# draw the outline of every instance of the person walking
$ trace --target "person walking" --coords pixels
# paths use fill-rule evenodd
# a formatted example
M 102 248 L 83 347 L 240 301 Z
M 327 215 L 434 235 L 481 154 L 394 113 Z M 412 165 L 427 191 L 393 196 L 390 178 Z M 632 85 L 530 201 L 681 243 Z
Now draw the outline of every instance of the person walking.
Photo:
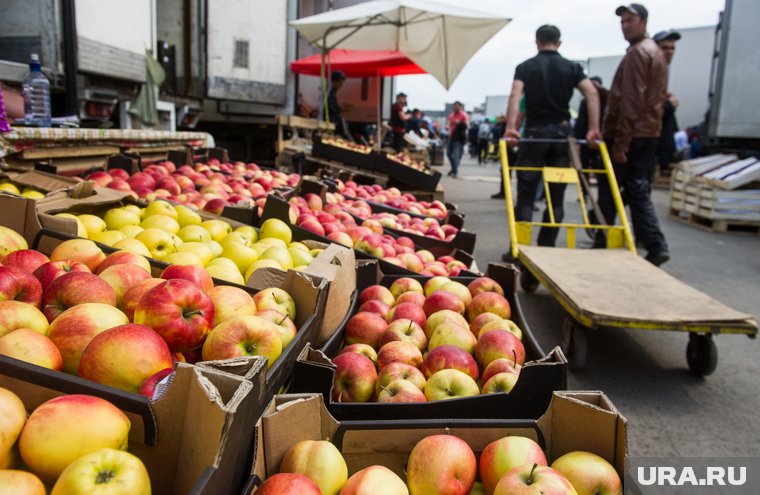
M 481 123 L 478 128 L 478 144 L 477 148 L 478 158 L 478 164 L 487 163 L 487 158 L 489 142 L 489 138 L 491 133 L 491 125 L 487 117 Z
M 675 135 L 679 130 L 675 113 L 678 106 L 678 100 L 672 93 L 667 92 L 663 105 L 662 130 L 657 145 L 657 152 L 656 150 L 657 162 L 661 175 L 666 176 L 670 174 L 670 165 L 674 158 L 676 152 Z M 668 66 L 670 65 L 675 54 L 676 46 L 676 41 L 681 40 L 681 34 L 673 30 L 668 31 L 661 31 L 654 35 L 653 39 L 662 51 L 663 55 Z
M 335 69 L 330 75 L 331 82 L 327 100 L 327 113 L 323 112 L 323 120 L 327 120 L 335 124 L 335 134 L 351 141 L 351 138 L 347 123 L 343 117 L 343 107 L 338 103 L 337 94 L 347 78 L 344 72 Z
M 537 167 L 568 167 L 570 162 L 568 144 L 563 142 L 571 133 L 569 105 L 574 89 L 578 88 L 587 100 L 589 115 L 587 139 L 593 141 L 601 139 L 599 128 L 599 101 L 597 91 L 593 84 L 585 75 L 582 68 L 578 63 L 567 60 L 558 53 L 561 33 L 557 26 L 543 25 L 536 30 L 537 55 L 517 66 L 509 100 L 505 138 L 513 143 L 521 138 L 518 126 L 521 96 L 525 94 L 525 123 L 524 136 L 529 139 L 555 139 L 561 142 L 553 143 L 524 141 L 519 144 L 517 162 L 518 166 Z M 534 203 L 542 174 L 536 171 L 517 171 L 517 203 L 515 209 L 516 221 L 532 221 Z M 565 184 L 551 183 L 550 187 L 551 203 L 555 222 L 560 223 L 564 216 L 563 203 Z M 541 227 L 538 237 L 538 245 L 554 247 L 558 233 L 556 228 Z M 543 222 L 550 222 L 548 204 L 543 216 Z
M 661 230 L 651 198 L 650 177 L 655 160 L 657 143 L 661 133 L 663 110 L 667 84 L 667 65 L 662 51 L 647 34 L 648 11 L 643 5 L 635 3 L 618 7 L 615 12 L 620 18 L 622 33 L 630 45 L 615 74 L 607 102 L 607 109 L 604 121 L 604 138 L 610 150 L 616 177 L 624 200 L 630 208 L 632 225 L 636 238 L 647 250 L 646 260 L 659 266 L 670 258 L 667 242 Z M 607 176 L 598 177 L 598 203 L 607 223 L 611 225 L 615 223 L 616 211 Z M 604 234 L 599 232 L 594 247 L 604 247 L 606 243 Z
M 404 93 L 398 93 L 396 96 L 396 100 L 391 109 L 391 114 L 389 123 L 391 127 L 393 136 L 392 147 L 398 153 L 405 147 L 404 135 L 407 130 L 407 122 L 411 119 L 411 115 L 405 111 L 407 104 L 407 95 Z
M 451 165 L 451 169 L 448 174 L 450 177 L 458 178 L 458 169 L 462 156 L 465 145 L 467 141 L 469 125 L 469 116 L 465 113 L 461 102 L 457 101 L 453 103 L 453 110 L 448 117 L 449 142 L 448 144 L 447 155 Z

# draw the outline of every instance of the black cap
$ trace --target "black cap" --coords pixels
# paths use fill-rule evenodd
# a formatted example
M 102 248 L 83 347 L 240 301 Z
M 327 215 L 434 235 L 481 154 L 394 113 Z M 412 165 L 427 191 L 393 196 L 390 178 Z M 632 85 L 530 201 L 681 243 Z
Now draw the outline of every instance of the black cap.
M 405 93 L 401 92 L 396 95 L 397 99 L 399 97 L 406 97 L 407 95 Z
M 346 74 L 342 71 L 338 70 L 335 70 L 331 72 L 331 81 L 343 80 L 347 78 Z
M 628 12 L 639 17 L 643 19 L 648 19 L 648 12 L 646 8 L 642 5 L 637 3 L 633 3 L 627 6 L 623 5 L 618 7 L 615 11 L 615 15 L 621 16 L 624 12 Z
M 681 39 L 681 34 L 674 30 L 669 30 L 663 31 L 657 33 L 653 36 L 653 40 L 658 43 L 664 40 L 670 40 L 677 41 Z

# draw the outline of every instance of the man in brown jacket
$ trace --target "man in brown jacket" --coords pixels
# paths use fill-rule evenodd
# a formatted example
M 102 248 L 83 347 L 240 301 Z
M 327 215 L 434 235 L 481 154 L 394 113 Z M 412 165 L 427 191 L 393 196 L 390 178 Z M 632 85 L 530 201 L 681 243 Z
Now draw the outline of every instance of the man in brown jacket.
M 632 225 L 637 242 L 642 243 L 648 253 L 646 259 L 657 266 L 669 260 L 668 246 L 659 225 L 651 198 L 649 179 L 655 163 L 657 143 L 661 132 L 663 109 L 667 85 L 667 65 L 661 50 L 647 34 L 647 22 L 648 12 L 644 6 L 634 3 L 627 6 L 618 7 L 616 13 L 621 19 L 621 26 L 624 37 L 630 45 L 616 72 L 609 94 L 603 129 L 604 137 L 609 146 L 616 175 L 624 200 L 630 208 Z M 599 178 L 599 205 L 608 224 L 614 224 L 616 212 L 606 175 Z M 601 234 L 597 239 L 597 246 L 604 246 L 604 238 Z

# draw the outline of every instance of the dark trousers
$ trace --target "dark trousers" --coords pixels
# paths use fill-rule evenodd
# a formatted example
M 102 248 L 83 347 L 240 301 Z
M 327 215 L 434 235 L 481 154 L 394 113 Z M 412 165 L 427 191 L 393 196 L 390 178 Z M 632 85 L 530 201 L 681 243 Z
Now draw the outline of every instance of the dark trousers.
M 465 143 L 461 141 L 454 139 L 450 139 L 448 145 L 447 153 L 451 166 L 451 173 L 457 175 L 460 162 L 461 161 Z
M 488 138 L 480 138 L 478 141 L 478 162 L 479 164 L 487 161 L 489 142 Z
M 568 167 L 570 162 L 567 142 L 547 143 L 536 143 L 524 142 L 519 145 L 516 166 L 535 167 Z M 533 216 L 533 206 L 536 199 L 537 189 L 542 182 L 542 172 L 526 171 L 517 171 L 517 201 L 515 209 L 515 217 L 517 221 L 531 221 Z M 549 125 L 526 128 L 524 138 L 542 138 L 564 140 L 569 134 L 569 125 Z M 555 223 L 560 223 L 564 217 L 564 209 L 563 204 L 566 185 L 559 183 L 549 183 L 549 190 Z M 559 232 L 557 228 L 543 227 L 539 231 L 537 243 L 541 246 L 554 246 Z M 548 201 L 543 216 L 543 222 L 550 222 Z
M 400 152 L 404 148 L 405 144 L 404 136 L 405 132 L 403 131 L 397 131 L 393 130 L 393 142 L 392 146 L 396 152 Z
M 669 249 L 660 227 L 651 197 L 650 179 L 655 162 L 657 138 L 634 138 L 631 142 L 627 155 L 628 162 L 624 164 L 613 163 L 613 166 L 624 203 L 630 208 L 630 216 L 634 234 L 637 241 L 642 243 L 649 252 Z M 598 203 L 607 223 L 611 225 L 615 223 L 617 213 L 612 196 L 607 176 L 599 174 L 598 179 Z M 597 245 L 604 241 L 602 237 L 597 240 Z M 608 147 L 612 150 L 613 143 L 609 142 Z

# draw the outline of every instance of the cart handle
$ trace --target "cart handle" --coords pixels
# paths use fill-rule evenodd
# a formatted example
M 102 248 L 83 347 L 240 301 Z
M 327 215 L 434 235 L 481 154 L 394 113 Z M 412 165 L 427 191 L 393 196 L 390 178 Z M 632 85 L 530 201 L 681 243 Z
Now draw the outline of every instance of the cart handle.
M 499 141 L 504 141 L 511 144 L 514 143 L 535 143 L 558 144 L 568 144 L 568 138 L 523 138 L 515 139 L 502 137 Z M 589 144 L 588 140 L 584 139 L 576 139 L 575 143 L 583 145 Z M 598 144 L 602 142 L 601 140 L 594 140 L 593 143 Z

